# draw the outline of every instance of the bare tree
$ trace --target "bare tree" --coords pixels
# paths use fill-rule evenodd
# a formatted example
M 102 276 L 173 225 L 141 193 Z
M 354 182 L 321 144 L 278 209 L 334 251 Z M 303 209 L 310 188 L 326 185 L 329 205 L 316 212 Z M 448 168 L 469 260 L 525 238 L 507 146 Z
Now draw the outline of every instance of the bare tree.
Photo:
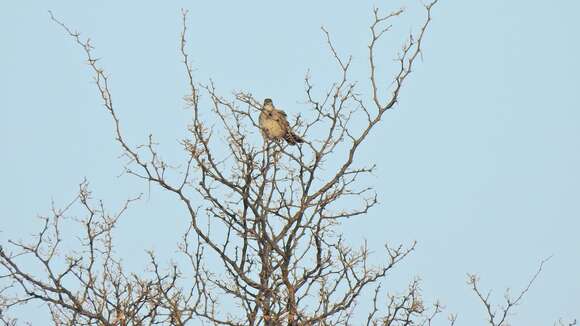
M 489 326 L 509 326 L 508 322 L 508 318 L 514 307 L 518 306 L 521 302 L 525 295 L 530 289 L 532 285 L 540 274 L 545 264 L 551 257 L 549 257 L 541 261 L 540 265 L 534 275 L 528 282 L 527 284 L 515 297 L 511 295 L 509 289 L 506 290 L 504 295 L 505 303 L 502 305 L 495 306 L 491 301 L 491 291 L 484 294 L 480 288 L 479 283 L 479 277 L 475 274 L 468 274 L 468 278 L 467 282 L 485 309 L 487 315 Z
M 384 15 L 376 8 L 371 25 L 368 58 L 370 96 L 361 96 L 356 82 L 350 79 L 351 57 L 342 57 L 334 46 L 329 32 L 323 28 L 329 50 L 340 72 L 340 77 L 318 96 L 309 75 L 304 79 L 306 101 L 311 110 L 307 117 L 295 117 L 290 124 L 307 141 L 297 148 L 259 139 L 257 116 L 262 103 L 248 92 L 238 92 L 231 98 L 219 96 L 213 83 L 196 83 L 187 50 L 187 11 L 182 12 L 183 28 L 180 40 L 180 50 L 189 87 L 185 100 L 193 115 L 188 138 L 182 141 L 186 162 L 180 171 L 161 159 L 152 135 L 142 146 L 132 146 L 123 135 L 112 97 L 108 76 L 93 53 L 93 45 L 50 14 L 52 20 L 61 26 L 83 50 L 94 77 L 100 97 L 114 124 L 115 138 L 128 162 L 125 167 L 125 173 L 160 187 L 178 198 L 189 218 L 189 228 L 184 231 L 179 248 L 188 265 L 160 266 L 157 256 L 150 252 L 150 271 L 141 275 L 126 273 L 119 259 L 114 256 L 112 231 L 120 217 L 138 197 L 130 199 L 116 212 L 110 213 L 102 202 L 93 200 L 86 181 L 80 184 L 77 197 L 62 209 L 53 208 L 50 215 L 42 218 L 44 226 L 32 242 L 8 241 L 8 245 L 0 248 L 0 319 L 7 325 L 16 324 L 3 312 L 10 308 L 36 301 L 46 302 L 54 325 L 148 325 L 159 324 L 182 325 L 199 321 L 215 325 L 348 325 L 359 319 L 367 325 L 430 325 L 444 308 L 440 303 L 426 304 L 421 294 L 419 280 L 413 280 L 407 289 L 397 294 L 384 294 L 380 284 L 392 269 L 415 249 L 415 244 L 391 246 L 385 244 L 385 260 L 383 265 L 371 265 L 367 244 L 353 249 L 335 229 L 342 220 L 365 215 L 377 204 L 377 194 L 360 183 L 361 177 L 372 172 L 375 167 L 354 164 L 360 147 L 383 118 L 384 114 L 398 103 L 402 88 L 422 53 L 422 42 L 429 25 L 436 0 L 425 6 L 425 19 L 417 32 L 408 36 L 398 56 L 396 73 L 388 85 L 377 73 L 377 45 L 391 26 L 391 21 L 405 12 L 401 9 Z M 63 245 L 62 223 L 75 224 L 82 232 L 75 245 Z M 502 321 L 491 325 L 501 325 L 510 307 L 518 303 L 529 287 L 514 301 L 509 301 Z M 356 308 L 364 293 L 368 293 L 369 304 Z M 234 303 L 235 308 L 225 311 L 219 307 L 225 301 Z M 344 209 L 344 202 L 359 201 L 359 207 Z M 43 269 L 41 276 L 29 270 L 32 263 Z M 73 218 L 68 214 L 72 207 L 81 207 L 81 212 Z M 486 305 L 473 277 L 472 287 Z M 220 261 L 222 266 L 208 266 L 208 261 Z M 450 316 L 452 326 L 456 317 Z

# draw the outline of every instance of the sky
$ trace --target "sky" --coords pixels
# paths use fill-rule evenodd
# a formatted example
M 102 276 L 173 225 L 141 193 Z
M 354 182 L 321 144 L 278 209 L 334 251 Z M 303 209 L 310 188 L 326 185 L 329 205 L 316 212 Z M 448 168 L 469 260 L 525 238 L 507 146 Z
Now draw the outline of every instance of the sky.
M 450 312 L 459 314 L 458 325 L 485 325 L 484 310 L 466 284 L 466 273 L 479 273 L 482 287 L 491 290 L 494 301 L 501 302 L 506 287 L 515 292 L 526 286 L 543 258 L 552 257 L 511 319 L 513 325 L 550 325 L 559 318 L 580 317 L 580 130 L 580 26 L 578 1 L 463 1 L 441 0 L 433 11 L 433 21 L 425 40 L 423 57 L 405 86 L 397 109 L 390 111 L 362 148 L 360 160 L 378 163 L 377 171 L 369 183 L 377 189 L 381 206 L 362 219 L 350 220 L 341 230 L 354 244 L 365 239 L 379 253 L 383 243 L 407 243 L 418 240 L 417 251 L 396 270 L 394 288 L 404 288 L 405 280 L 421 276 L 425 298 L 440 299 Z M 396 22 L 380 47 L 380 73 L 384 84 L 388 81 L 405 34 L 417 28 L 424 18 L 418 1 L 243 1 L 20 1 L 0 2 L 0 75 L 1 103 L 0 136 L 2 183 L 0 187 L 0 240 L 26 238 L 39 228 L 38 216 L 49 212 L 51 200 L 60 205 L 73 198 L 80 182 L 86 177 L 96 198 L 103 199 L 110 208 L 120 207 L 126 198 L 144 191 L 147 198 L 130 211 L 119 227 L 117 252 L 134 269 L 142 267 L 145 249 L 152 249 L 172 257 L 177 237 L 188 222 L 172 197 L 131 177 L 119 177 L 123 165 L 110 120 L 103 108 L 81 50 L 49 18 L 48 9 L 67 25 L 91 38 L 104 68 L 110 73 L 112 92 L 127 140 L 133 145 L 142 143 L 150 133 L 155 135 L 164 158 L 178 162 L 183 155 L 179 144 L 190 118 L 182 99 L 188 90 L 179 54 L 180 8 L 189 9 L 189 48 L 197 80 L 205 83 L 211 78 L 224 96 L 243 89 L 259 97 L 272 97 L 292 116 L 304 107 L 304 76 L 309 70 L 317 85 L 326 86 L 338 72 L 329 55 L 320 27 L 325 26 L 331 33 L 340 54 L 353 55 L 353 78 L 368 84 L 366 60 L 372 9 L 375 5 L 385 11 L 406 7 L 410 13 Z

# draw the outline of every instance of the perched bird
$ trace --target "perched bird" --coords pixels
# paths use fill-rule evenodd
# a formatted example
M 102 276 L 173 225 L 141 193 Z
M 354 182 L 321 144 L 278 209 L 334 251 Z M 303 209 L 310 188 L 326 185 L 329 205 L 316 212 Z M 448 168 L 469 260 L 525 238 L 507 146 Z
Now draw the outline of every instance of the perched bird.
M 265 138 L 271 140 L 277 140 L 284 139 L 288 144 L 293 145 L 304 142 L 304 139 L 292 131 L 287 120 L 287 116 L 285 112 L 275 108 L 271 99 L 267 97 L 264 101 L 259 118 L 259 125 Z

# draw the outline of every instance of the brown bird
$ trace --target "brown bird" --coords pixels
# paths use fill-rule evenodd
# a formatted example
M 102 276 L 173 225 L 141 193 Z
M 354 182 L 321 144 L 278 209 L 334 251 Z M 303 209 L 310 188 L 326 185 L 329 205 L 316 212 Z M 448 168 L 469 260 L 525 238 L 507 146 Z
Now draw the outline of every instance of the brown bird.
M 279 141 L 277 140 L 284 139 L 289 145 L 295 145 L 298 143 L 303 143 L 304 139 L 292 131 L 287 120 L 287 116 L 285 112 L 275 108 L 271 99 L 267 97 L 264 101 L 261 112 L 259 116 L 259 124 L 263 135 L 266 139 Z

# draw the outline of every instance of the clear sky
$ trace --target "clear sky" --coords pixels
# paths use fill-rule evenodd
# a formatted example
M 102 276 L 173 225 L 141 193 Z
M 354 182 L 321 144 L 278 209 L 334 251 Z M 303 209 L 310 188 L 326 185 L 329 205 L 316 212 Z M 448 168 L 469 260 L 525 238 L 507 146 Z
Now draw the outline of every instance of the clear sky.
M 388 114 L 363 149 L 361 160 L 378 162 L 378 170 L 371 184 L 377 188 L 381 205 L 364 218 L 349 222 L 344 230 L 351 240 L 366 239 L 380 253 L 381 244 L 418 241 L 418 251 L 398 269 L 392 289 L 402 288 L 414 276 L 422 277 L 425 298 L 442 299 L 449 311 L 459 314 L 459 325 L 484 325 L 484 311 L 465 283 L 467 272 L 480 273 L 483 288 L 494 289 L 493 298 L 499 302 L 507 286 L 516 291 L 524 287 L 543 258 L 554 255 L 511 320 L 514 325 L 550 325 L 559 318 L 580 317 L 580 36 L 580 1 L 543 1 L 503 0 L 471 1 L 442 0 L 433 11 L 433 22 L 424 43 L 424 56 L 405 88 L 398 108 Z M 322 24 L 331 32 L 341 53 L 354 55 L 355 78 L 367 83 L 366 50 L 373 5 L 388 11 L 405 5 L 409 11 L 382 45 L 380 62 L 386 81 L 405 32 L 420 24 L 422 16 L 418 1 L 215 1 L 19 1 L 0 2 L 0 136 L 2 183 L 0 187 L 0 243 L 7 238 L 26 238 L 40 226 L 35 216 L 49 211 L 51 199 L 63 204 L 74 196 L 78 184 L 86 176 L 96 197 L 104 199 L 109 207 L 118 207 L 126 197 L 149 190 L 146 184 L 129 177 L 117 177 L 121 171 L 120 148 L 114 143 L 110 119 L 103 110 L 81 50 L 49 19 L 47 9 L 92 40 L 97 48 L 96 53 L 111 76 L 113 94 L 126 136 L 132 144 L 140 144 L 152 132 L 160 142 L 163 157 L 178 162 L 182 155 L 178 141 L 184 136 L 189 117 L 182 100 L 187 88 L 178 50 L 181 7 L 190 9 L 190 52 L 199 82 L 212 78 L 225 96 L 236 90 L 248 90 L 258 97 L 272 97 L 291 115 L 304 108 L 303 77 L 309 68 L 318 85 L 326 85 L 336 74 L 319 28 Z M 169 258 L 187 219 L 171 197 L 152 188 L 148 198 L 128 214 L 118 229 L 118 254 L 136 271 L 143 266 L 144 250 L 152 248 Z

